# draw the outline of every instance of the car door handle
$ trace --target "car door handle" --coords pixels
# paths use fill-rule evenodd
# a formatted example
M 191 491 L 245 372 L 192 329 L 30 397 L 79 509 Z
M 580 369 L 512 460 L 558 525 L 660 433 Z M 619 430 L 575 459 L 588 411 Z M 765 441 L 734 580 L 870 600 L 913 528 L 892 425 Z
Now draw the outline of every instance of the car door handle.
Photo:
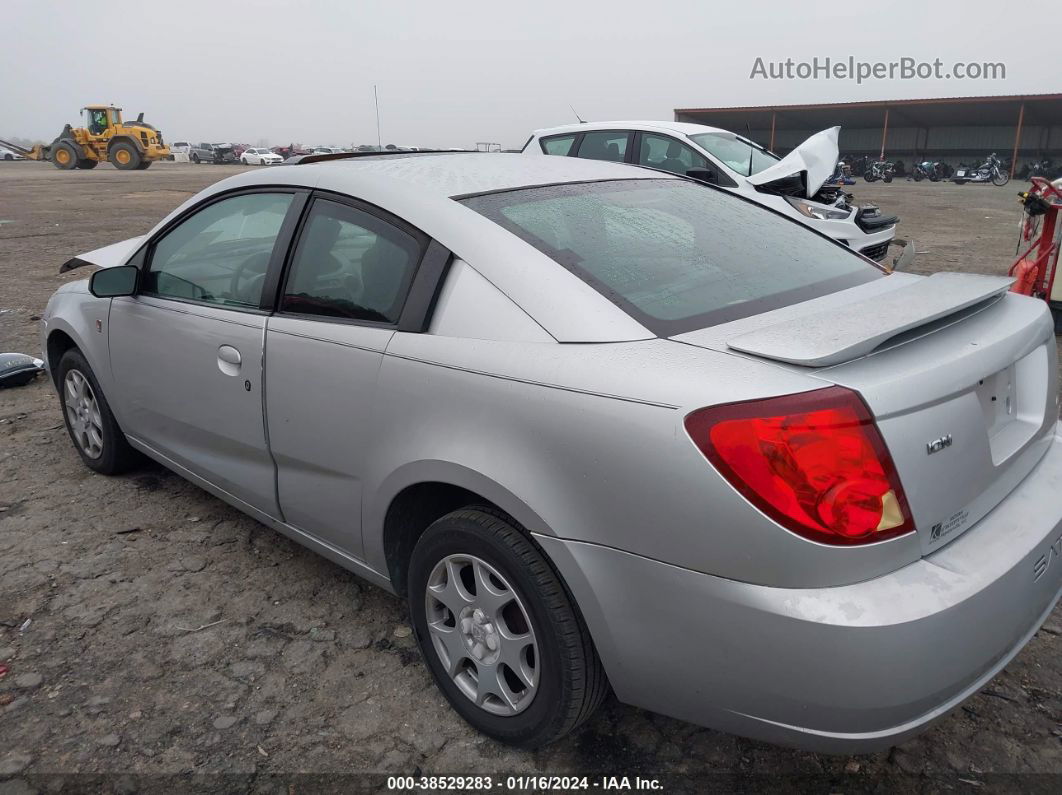
M 221 372 L 227 375 L 234 376 L 239 374 L 242 358 L 238 349 L 228 345 L 221 345 L 218 349 L 218 366 Z

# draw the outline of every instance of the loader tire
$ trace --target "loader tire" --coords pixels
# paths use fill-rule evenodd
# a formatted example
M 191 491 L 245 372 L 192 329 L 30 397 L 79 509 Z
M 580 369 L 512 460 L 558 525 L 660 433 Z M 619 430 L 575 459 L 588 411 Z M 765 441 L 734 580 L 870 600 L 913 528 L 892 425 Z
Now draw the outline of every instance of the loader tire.
M 121 170 L 134 170 L 138 168 L 142 159 L 139 153 L 133 145 L 123 141 L 113 145 L 109 153 L 109 160 L 115 167 Z
M 65 142 L 61 142 L 55 145 L 51 153 L 51 159 L 56 168 L 63 170 L 70 170 L 76 168 L 78 163 L 78 159 L 77 152 L 71 144 Z
M 137 167 L 138 170 L 144 170 L 148 169 L 151 165 L 152 161 L 143 160 Z
M 85 170 L 89 170 L 94 169 L 98 165 L 99 161 L 94 160 L 90 159 L 82 159 L 77 162 L 77 168 Z

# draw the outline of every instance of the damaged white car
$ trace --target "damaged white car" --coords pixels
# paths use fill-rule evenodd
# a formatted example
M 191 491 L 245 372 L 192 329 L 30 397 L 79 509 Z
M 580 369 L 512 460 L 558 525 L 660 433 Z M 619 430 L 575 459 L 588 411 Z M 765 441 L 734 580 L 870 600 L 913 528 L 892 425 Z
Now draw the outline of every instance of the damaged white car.
M 734 191 L 771 209 L 787 215 L 877 261 L 885 259 L 899 220 L 895 215 L 883 215 L 875 205 L 852 206 L 844 189 L 826 184 L 835 171 L 839 155 L 837 126 L 814 134 L 784 158 L 735 133 L 705 125 L 660 121 L 613 121 L 570 125 L 535 131 L 522 150 L 525 154 L 566 156 L 629 163 L 690 176 Z

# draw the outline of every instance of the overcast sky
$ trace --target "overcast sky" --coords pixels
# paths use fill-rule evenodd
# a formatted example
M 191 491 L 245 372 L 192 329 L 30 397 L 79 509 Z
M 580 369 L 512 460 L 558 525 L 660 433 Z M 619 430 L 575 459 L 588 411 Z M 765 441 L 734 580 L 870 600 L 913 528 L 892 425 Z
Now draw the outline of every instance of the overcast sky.
M 376 142 L 373 84 L 378 84 L 383 144 L 453 147 L 493 141 L 520 147 L 532 129 L 574 122 L 569 103 L 587 120 L 634 118 L 672 119 L 673 108 L 1062 91 L 1058 59 L 1050 53 L 1062 30 L 1062 4 L 1027 0 L 1020 3 L 835 0 L 831 2 L 699 2 L 683 0 L 534 0 L 510 2 L 306 0 L 241 3 L 218 0 L 68 2 L 57 0 L 1 0 L 0 11 L 0 134 L 51 140 L 84 104 L 114 102 L 132 118 L 140 111 L 170 139 L 344 145 Z M 1003 61 L 1006 80 L 850 81 L 749 79 L 757 55 L 767 60 L 824 58 L 890 61 L 905 56 L 927 61 Z M 1049 50 L 1034 54 L 1028 42 L 1042 41 Z

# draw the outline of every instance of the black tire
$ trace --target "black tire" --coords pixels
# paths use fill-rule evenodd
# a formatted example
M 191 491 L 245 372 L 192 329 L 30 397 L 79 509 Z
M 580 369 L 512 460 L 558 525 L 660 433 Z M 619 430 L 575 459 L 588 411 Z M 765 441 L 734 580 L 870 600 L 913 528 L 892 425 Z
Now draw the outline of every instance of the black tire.
M 152 165 L 152 161 L 144 160 L 138 165 L 137 170 L 146 170 Z
M 107 475 L 120 474 L 139 462 L 139 455 L 130 445 L 114 417 L 92 369 L 78 349 L 72 348 L 61 357 L 56 373 L 59 395 L 60 408 L 67 430 L 75 449 L 88 467 L 96 472 Z M 97 457 L 92 457 L 85 452 L 75 436 L 65 402 L 66 379 L 71 370 L 76 370 L 82 374 L 90 385 L 95 397 L 101 419 L 102 453 Z
M 888 174 L 883 177 L 883 181 L 886 183 L 891 183 L 893 180 L 893 176 Z
M 1062 335 L 1062 305 L 1051 305 L 1051 311 L 1053 316 L 1055 333 L 1057 335 Z
M 489 509 L 472 506 L 452 512 L 432 524 L 420 538 L 411 556 L 408 581 L 408 602 L 415 634 L 426 664 L 439 687 L 458 714 L 479 731 L 503 743 L 531 750 L 562 738 L 590 717 L 609 693 L 608 681 L 583 620 L 554 569 L 536 545 L 507 517 Z M 429 635 L 425 605 L 426 589 L 434 566 L 446 557 L 453 554 L 475 556 L 496 569 L 507 581 L 526 608 L 538 647 L 539 680 L 533 699 L 522 711 L 507 716 L 495 715 L 482 708 L 462 692 L 447 673 Z
M 913 175 L 913 180 L 917 182 L 923 181 L 924 177 L 923 173 L 919 171 L 915 171 Z
M 77 168 L 84 170 L 89 170 L 93 169 L 97 166 L 99 161 L 94 160 L 90 159 L 83 159 L 78 161 Z
M 1010 180 L 1010 176 L 1009 171 L 1004 171 L 1006 172 L 1001 172 L 992 178 L 992 183 L 996 186 L 1005 186 Z
M 199 164 L 200 160 L 197 154 L 193 153 L 190 157 L 191 162 L 197 164 Z
M 7 152 L 4 156 L 4 160 L 7 161 L 13 161 L 14 159 L 13 155 Z
M 108 156 L 109 161 L 117 168 L 121 170 L 136 170 L 140 166 L 142 159 L 139 151 L 131 144 L 125 141 L 119 141 L 111 146 Z
M 71 170 L 77 167 L 79 158 L 76 150 L 73 145 L 65 141 L 61 141 L 52 148 L 51 155 L 51 159 L 56 168 L 63 170 Z
M 876 178 L 873 172 L 869 170 L 864 172 L 863 177 L 866 182 L 873 182 Z

